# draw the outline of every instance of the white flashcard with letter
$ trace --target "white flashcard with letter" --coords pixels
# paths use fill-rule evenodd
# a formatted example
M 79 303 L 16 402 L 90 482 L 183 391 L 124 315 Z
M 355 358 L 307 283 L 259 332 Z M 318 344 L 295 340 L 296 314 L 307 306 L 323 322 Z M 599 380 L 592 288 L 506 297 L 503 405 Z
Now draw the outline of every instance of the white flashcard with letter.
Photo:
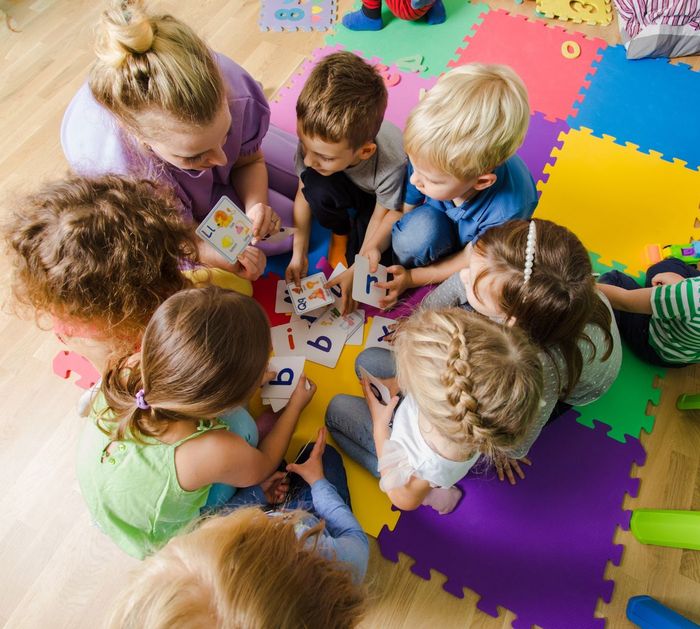
M 304 353 L 307 359 L 311 361 L 331 368 L 335 367 L 346 340 L 347 336 L 345 331 L 337 327 L 327 326 L 326 328 L 313 332 L 309 329 L 306 341 Z
M 359 370 L 361 377 L 369 382 L 370 388 L 375 396 L 383 405 L 387 405 L 391 399 L 391 395 L 388 388 L 377 378 L 368 372 L 364 367 L 360 366 Z
M 277 283 L 276 293 L 275 310 L 276 313 L 292 313 L 293 311 L 291 299 L 287 290 L 286 280 L 279 280 Z
M 293 282 L 287 284 L 287 289 L 292 300 L 292 306 L 297 315 L 301 315 L 327 305 L 333 303 L 334 299 L 329 290 L 325 288 L 326 280 L 325 275 L 321 272 L 306 277 L 301 280 L 301 286 L 297 287 Z
M 279 357 L 272 357 L 269 362 L 268 369 L 275 372 L 275 377 L 269 382 L 262 387 L 261 396 L 264 398 L 274 398 L 288 400 L 295 388 L 303 371 L 305 361 L 304 357 L 288 356 L 281 356 Z
M 391 339 L 396 325 L 396 321 L 389 318 L 379 316 L 375 316 L 370 327 L 365 346 L 365 348 L 374 347 L 380 347 L 392 350 L 394 346 L 386 339 Z
M 214 207 L 196 229 L 196 234 L 211 245 L 230 262 L 235 263 L 239 255 L 248 245 L 253 237 L 253 223 L 233 201 L 224 195 L 220 199 Z
M 385 289 L 381 289 L 376 286 L 377 282 L 386 282 L 388 274 L 385 266 L 379 264 L 375 273 L 369 273 L 369 262 L 367 258 L 359 255 L 356 255 L 354 264 L 353 287 L 352 297 L 355 301 L 381 308 L 379 300 L 387 295 L 388 291 Z
M 279 357 L 284 356 L 304 356 L 305 343 L 309 327 L 305 321 L 290 321 L 286 324 L 279 325 L 271 328 L 271 337 L 274 354 Z

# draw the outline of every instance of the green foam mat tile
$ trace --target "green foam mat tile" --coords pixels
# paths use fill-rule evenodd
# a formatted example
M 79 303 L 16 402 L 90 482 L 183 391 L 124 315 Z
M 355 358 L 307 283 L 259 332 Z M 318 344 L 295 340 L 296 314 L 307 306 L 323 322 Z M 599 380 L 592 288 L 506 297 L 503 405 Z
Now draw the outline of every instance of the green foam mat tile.
M 382 16 L 385 24 L 384 28 L 379 32 L 353 31 L 347 29 L 338 21 L 336 33 L 326 37 L 326 44 L 331 45 L 341 44 L 346 50 L 359 51 L 368 56 L 377 56 L 387 64 L 395 63 L 399 60 L 419 55 L 423 57 L 422 64 L 425 68 L 420 75 L 425 77 L 437 76 L 448 70 L 448 62 L 454 58 L 457 48 L 462 47 L 464 38 L 477 25 L 481 22 L 481 15 L 489 10 L 487 4 L 466 2 L 462 0 L 443 0 L 447 14 L 447 21 L 438 25 L 429 25 L 423 19 L 413 22 L 405 21 L 393 16 L 384 4 Z M 361 3 L 355 2 L 355 9 L 359 9 Z

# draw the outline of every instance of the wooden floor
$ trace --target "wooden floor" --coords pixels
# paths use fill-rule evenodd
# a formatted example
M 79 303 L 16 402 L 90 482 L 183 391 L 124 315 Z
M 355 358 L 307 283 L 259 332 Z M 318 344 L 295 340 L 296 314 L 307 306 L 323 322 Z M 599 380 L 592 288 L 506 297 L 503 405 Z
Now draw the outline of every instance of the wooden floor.
M 75 482 L 74 467 L 76 441 L 81 425 L 74 408 L 81 390 L 51 374 L 49 364 L 58 347 L 52 335 L 3 311 L 0 315 L 0 488 L 0 624 L 8 627 L 97 628 L 114 593 L 125 583 L 134 564 L 90 524 Z M 40 181 L 62 175 L 67 169 L 60 149 L 58 131 L 64 107 L 83 81 L 91 59 L 91 31 L 101 3 L 87 0 L 0 1 L 0 8 L 14 18 L 21 33 L 12 33 L 0 21 L 0 215 L 4 215 L 18 193 L 33 190 Z M 204 0 L 157 3 L 193 26 L 216 49 L 234 58 L 263 83 L 267 95 L 271 97 L 314 47 L 322 45 L 322 33 L 261 33 L 257 26 L 258 0 Z M 643 438 L 649 461 L 638 473 L 642 480 L 640 497 L 624 505 L 700 510 L 700 419 L 678 414 L 673 404 L 680 392 L 700 390 L 699 369 L 686 369 L 665 377 L 653 435 Z M 476 595 L 467 591 L 462 601 L 441 590 L 442 577 L 436 573 L 428 583 L 409 573 L 410 560 L 404 557 L 398 566 L 382 559 L 374 544 L 369 579 L 372 603 L 365 627 L 507 627 L 514 616 L 505 610 L 497 620 L 475 610 Z M 628 627 L 624 612 L 628 597 L 647 592 L 700 623 L 700 552 L 648 547 L 636 543 L 629 533 L 620 533 L 617 540 L 627 545 L 621 567 L 609 567 L 607 574 L 617 582 L 612 603 L 598 610 L 610 618 L 610 627 Z M 616 42 L 615 26 L 604 29 L 586 28 L 586 32 Z M 533 4 L 517 5 L 498 0 L 508 10 L 532 12 Z M 341 10 L 348 8 L 350 0 L 340 0 Z M 7 273 L 0 273 L 4 285 Z

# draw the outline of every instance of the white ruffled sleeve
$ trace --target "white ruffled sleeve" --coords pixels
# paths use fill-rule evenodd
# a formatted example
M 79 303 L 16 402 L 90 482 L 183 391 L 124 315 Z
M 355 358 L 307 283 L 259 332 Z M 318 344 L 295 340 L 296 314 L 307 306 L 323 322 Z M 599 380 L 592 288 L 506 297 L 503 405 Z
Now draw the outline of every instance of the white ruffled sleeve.
M 417 473 L 415 469 L 410 463 L 408 456 L 408 452 L 402 444 L 389 438 L 384 445 L 382 456 L 378 460 L 378 469 L 381 475 L 379 485 L 381 490 L 386 492 L 406 485 L 411 477 Z

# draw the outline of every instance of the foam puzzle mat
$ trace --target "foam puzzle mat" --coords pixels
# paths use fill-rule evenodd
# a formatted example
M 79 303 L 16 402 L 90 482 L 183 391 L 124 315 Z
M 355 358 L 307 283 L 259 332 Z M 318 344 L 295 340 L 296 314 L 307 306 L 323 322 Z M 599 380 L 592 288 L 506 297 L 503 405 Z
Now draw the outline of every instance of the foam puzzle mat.
M 700 92 L 700 73 L 662 61 L 628 63 L 621 48 L 567 29 L 488 8 L 486 4 L 445 0 L 449 20 L 436 27 L 393 19 L 384 8 L 385 28 L 379 33 L 353 33 L 338 24 L 326 47 L 316 50 L 271 105 L 273 123 L 294 134 L 296 97 L 315 62 L 335 50 L 348 49 L 383 67 L 390 97 L 386 117 L 401 128 L 421 93 L 449 68 L 473 61 L 510 64 L 523 78 L 529 91 L 532 115 L 526 140 L 518 152 L 530 168 L 541 196 L 536 216 L 562 223 L 578 234 L 590 251 L 595 272 L 620 269 L 641 281 L 648 264 L 644 256 L 646 244 L 680 242 L 699 237 L 695 223 L 699 213 L 698 131 L 691 110 Z M 369 474 L 346 458 L 354 508 L 367 533 L 378 536 L 383 555 L 396 561 L 400 551 L 416 560 L 411 570 L 428 580 L 431 568 L 447 576 L 445 590 L 460 597 L 465 586 L 480 596 L 479 608 L 495 616 L 500 605 L 517 615 L 514 627 L 603 627 L 605 620 L 594 616 L 598 599 L 609 601 L 615 584 L 604 577 L 607 562 L 619 563 L 623 547 L 613 544 L 616 527 L 627 527 L 630 515 L 621 509 L 625 493 L 636 495 L 639 481 L 630 477 L 634 464 L 643 465 L 645 457 L 639 436 L 652 431 L 662 371 L 640 363 L 625 347 L 621 375 L 608 393 L 595 403 L 575 409 L 546 428 L 532 449 L 533 466 L 515 487 L 499 482 L 493 473 L 481 469 L 460 482 L 466 495 L 455 513 L 441 517 L 427 507 L 411 512 L 395 511 Z M 319 394 L 304 414 L 289 454 L 312 437 L 322 423 L 327 403 L 335 393 L 360 394 L 352 363 L 362 347 L 346 347 L 334 371 L 311 363 L 309 372 L 319 383 Z M 267 288 L 256 287 L 256 298 L 272 290 L 266 308 L 273 309 L 275 277 L 269 276 Z M 399 313 L 381 313 L 384 317 L 408 313 L 420 300 L 421 293 L 406 300 Z M 312 268 L 330 270 L 319 244 Z M 271 269 L 281 276 L 286 262 L 271 261 Z M 681 114 L 668 116 L 674 106 Z

